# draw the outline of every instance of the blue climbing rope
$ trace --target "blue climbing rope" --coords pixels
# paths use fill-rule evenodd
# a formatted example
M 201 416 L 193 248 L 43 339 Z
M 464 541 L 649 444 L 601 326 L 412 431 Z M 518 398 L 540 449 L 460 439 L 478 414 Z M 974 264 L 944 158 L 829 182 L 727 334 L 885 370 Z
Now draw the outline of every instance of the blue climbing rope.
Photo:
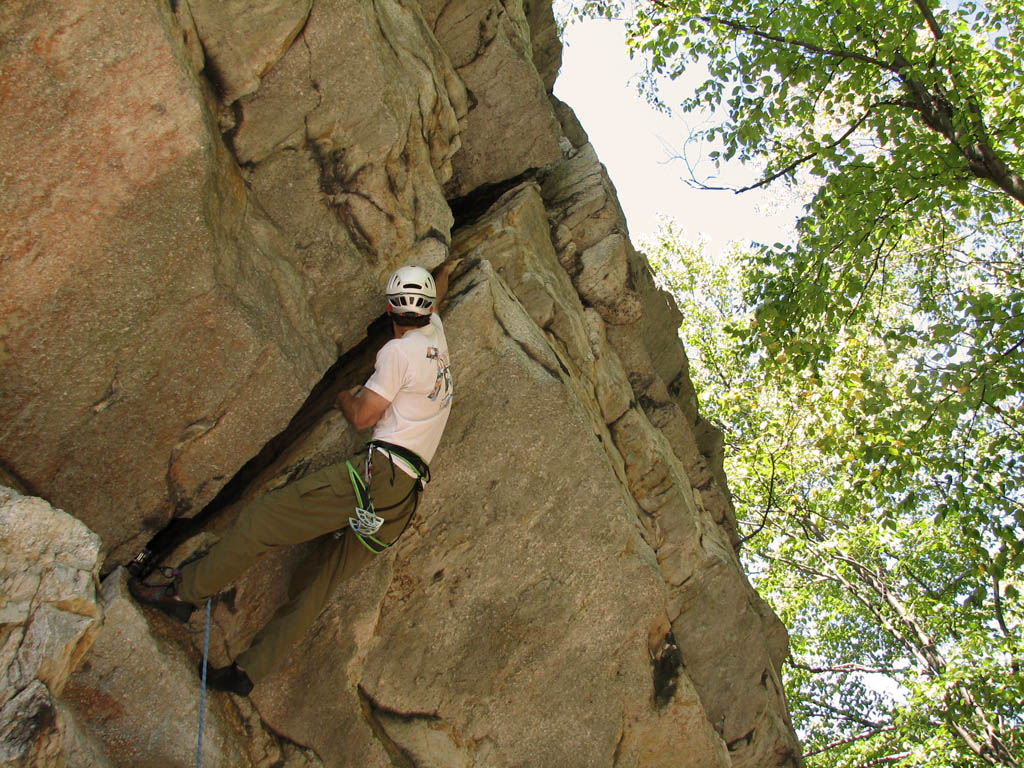
M 204 722 L 205 700 L 207 674 L 207 666 L 209 647 L 211 608 L 212 599 L 208 599 L 206 604 L 204 642 L 201 681 L 201 693 L 199 713 L 198 739 L 197 748 L 197 768 L 201 768 L 202 758 L 202 749 Z

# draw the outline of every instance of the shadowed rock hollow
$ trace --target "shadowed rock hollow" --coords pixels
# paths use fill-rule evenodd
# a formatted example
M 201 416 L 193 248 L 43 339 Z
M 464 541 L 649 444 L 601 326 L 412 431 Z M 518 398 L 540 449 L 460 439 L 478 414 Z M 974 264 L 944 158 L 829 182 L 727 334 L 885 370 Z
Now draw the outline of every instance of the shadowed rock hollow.
M 0 152 L 0 469 L 0 572 L 1 756 L 15 766 L 185 766 L 194 764 L 202 615 L 182 628 L 130 601 L 122 567 L 153 539 L 182 544 L 170 563 L 219 536 L 245 500 L 357 451 L 365 439 L 328 407 L 337 390 L 365 380 L 381 342 L 381 285 L 395 266 L 462 257 L 442 312 L 451 346 L 457 400 L 416 521 L 397 546 L 342 588 L 285 664 L 245 700 L 219 693 L 208 697 L 203 765 L 224 766 L 763 768 L 802 765 L 778 677 L 787 649 L 786 631 L 749 584 L 735 555 L 739 539 L 721 465 L 721 435 L 700 416 L 678 336 L 679 313 L 632 244 L 611 183 L 570 108 L 550 96 L 561 51 L 549 4 L 468 0 L 410 3 L 387 0 L 86 0 L 77 3 L 7 0 L 0 9 Z M 305 553 L 302 547 L 268 557 L 216 602 L 211 653 L 218 664 L 235 654 L 283 599 L 288 575 Z

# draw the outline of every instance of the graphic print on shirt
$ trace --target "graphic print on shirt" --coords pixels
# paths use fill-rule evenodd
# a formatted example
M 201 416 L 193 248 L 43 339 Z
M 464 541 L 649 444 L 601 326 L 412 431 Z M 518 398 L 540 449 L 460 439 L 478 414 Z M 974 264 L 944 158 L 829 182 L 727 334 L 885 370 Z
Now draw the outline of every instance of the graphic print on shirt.
M 431 346 L 427 351 L 427 358 L 437 361 L 437 376 L 433 390 L 428 397 L 432 401 L 436 400 L 441 396 L 440 404 L 442 409 L 450 406 L 453 394 L 453 388 L 448 353 L 440 353 L 439 348 Z

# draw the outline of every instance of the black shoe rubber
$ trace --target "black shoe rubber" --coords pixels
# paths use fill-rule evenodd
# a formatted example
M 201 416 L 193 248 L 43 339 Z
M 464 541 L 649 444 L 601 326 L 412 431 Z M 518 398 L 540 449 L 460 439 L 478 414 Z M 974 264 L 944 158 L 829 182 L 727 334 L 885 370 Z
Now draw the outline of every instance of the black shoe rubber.
M 175 598 L 175 588 L 173 584 L 152 586 L 134 578 L 129 578 L 128 583 L 129 592 L 140 602 L 154 607 L 169 616 L 182 623 L 187 623 L 196 606 Z

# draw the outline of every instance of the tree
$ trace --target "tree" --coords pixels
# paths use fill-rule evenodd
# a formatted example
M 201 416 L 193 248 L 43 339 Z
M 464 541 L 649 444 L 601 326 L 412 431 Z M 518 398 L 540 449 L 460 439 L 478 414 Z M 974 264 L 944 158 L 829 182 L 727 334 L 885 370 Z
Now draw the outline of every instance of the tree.
M 681 110 L 712 110 L 710 126 L 691 137 L 705 144 L 714 163 L 759 168 L 757 177 L 739 189 L 812 182 L 814 191 L 798 223 L 796 243 L 759 246 L 731 266 L 707 265 L 669 231 L 653 251 L 683 255 L 665 273 L 689 306 L 683 312 L 717 331 L 685 331 L 704 411 L 723 423 L 732 451 L 727 473 L 747 522 L 747 555 L 770 599 L 795 632 L 790 691 L 815 765 L 1021 765 L 1021 572 L 1024 561 L 1024 111 L 1024 36 L 1021 0 L 851 3 L 846 0 L 653 0 L 632 5 L 596 0 L 582 4 L 582 12 L 625 15 L 630 45 L 648 63 L 647 93 L 657 101 L 660 79 L 677 77 L 696 63 L 706 73 Z
M 746 260 L 734 253 L 711 261 L 699 246 L 685 241 L 678 227 L 668 223 L 647 251 L 661 283 L 674 293 L 685 317 L 681 331 L 704 414 L 723 425 L 727 440 L 727 471 L 745 536 L 745 557 L 760 589 L 791 629 L 792 654 L 786 676 L 791 708 L 811 767 L 1020 765 L 1024 754 L 1024 680 L 1019 666 L 1024 659 L 1024 608 L 1019 571 L 1022 558 L 1004 545 L 997 514 L 971 537 L 964 522 L 975 514 L 956 499 L 940 473 L 947 472 L 949 448 L 900 432 L 904 412 L 917 412 L 918 347 L 876 332 L 883 319 L 897 324 L 916 289 L 912 274 L 890 285 L 887 302 L 875 301 L 874 322 L 847 326 L 827 363 L 795 373 L 786 366 L 781 345 L 752 351 L 745 338 L 758 310 L 745 302 Z M 1006 438 L 1000 424 L 973 413 L 972 451 L 1021 456 L 1020 434 L 997 449 L 988 442 Z M 879 482 L 886 474 L 884 456 L 905 456 L 901 483 Z

